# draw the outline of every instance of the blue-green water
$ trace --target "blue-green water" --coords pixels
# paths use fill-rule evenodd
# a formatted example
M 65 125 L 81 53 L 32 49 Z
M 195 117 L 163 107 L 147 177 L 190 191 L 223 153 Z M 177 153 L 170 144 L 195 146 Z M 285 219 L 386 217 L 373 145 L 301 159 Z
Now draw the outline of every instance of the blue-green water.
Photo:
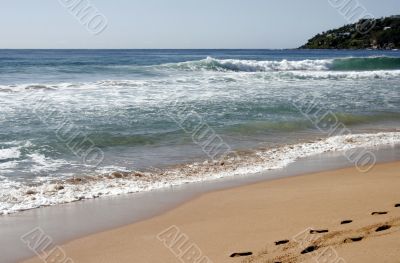
M 321 136 L 327 136 L 293 105 L 293 101 L 302 97 L 315 99 L 323 110 L 318 115 L 330 110 L 341 123 L 354 130 L 366 129 L 389 130 L 400 127 L 400 53 L 396 51 L 219 50 L 0 50 L 0 177 L 9 182 L 23 182 L 27 180 L 77 176 L 119 170 L 140 170 L 200 160 L 205 160 L 210 158 L 192 139 L 192 134 L 185 132 L 174 120 L 174 116 L 181 116 L 183 112 L 194 112 L 233 149 L 250 149 L 263 146 L 283 145 Z M 102 153 L 101 162 L 83 160 L 80 151 L 91 150 Z

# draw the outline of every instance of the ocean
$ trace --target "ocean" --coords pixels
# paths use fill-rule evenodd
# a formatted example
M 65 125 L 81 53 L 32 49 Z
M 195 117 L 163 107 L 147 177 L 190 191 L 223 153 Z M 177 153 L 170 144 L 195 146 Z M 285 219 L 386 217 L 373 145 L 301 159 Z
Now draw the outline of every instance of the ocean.
M 368 153 L 378 147 L 391 147 L 400 143 L 400 53 L 396 51 L 282 50 L 0 50 L 0 215 L 39 207 L 93 198 L 146 191 L 188 183 L 261 172 L 265 170 L 280 169 L 300 158 L 326 152 L 344 152 L 354 149 L 363 149 L 367 156 L 364 160 L 348 157 L 349 161 L 358 164 L 372 161 Z

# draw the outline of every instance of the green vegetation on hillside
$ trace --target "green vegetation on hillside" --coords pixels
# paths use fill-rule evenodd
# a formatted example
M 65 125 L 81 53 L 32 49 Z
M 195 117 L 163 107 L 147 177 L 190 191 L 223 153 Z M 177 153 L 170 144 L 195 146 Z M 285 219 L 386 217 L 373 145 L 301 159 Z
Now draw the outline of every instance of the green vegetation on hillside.
M 304 45 L 299 48 L 308 49 L 396 49 L 400 48 L 400 15 L 377 19 L 361 19 L 358 23 L 346 25 L 342 27 L 318 34 L 312 38 Z

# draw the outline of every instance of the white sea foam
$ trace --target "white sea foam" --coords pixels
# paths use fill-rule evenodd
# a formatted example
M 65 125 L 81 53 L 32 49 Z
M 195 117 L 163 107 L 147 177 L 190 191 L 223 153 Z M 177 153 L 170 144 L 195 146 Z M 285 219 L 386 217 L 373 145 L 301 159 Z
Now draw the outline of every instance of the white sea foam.
M 50 172 L 55 171 L 59 168 L 65 165 L 71 165 L 67 161 L 60 159 L 55 159 L 48 157 L 36 150 L 32 150 L 36 147 L 33 143 L 29 141 L 19 141 L 1 142 L 4 148 L 0 149 L 0 174 L 6 174 L 21 169 L 25 171 L 29 171 L 33 174 L 39 174 L 45 172 Z M 25 167 L 29 165 L 29 168 Z
M 186 69 L 197 71 L 198 70 L 228 71 L 249 72 L 291 71 L 329 71 L 334 70 L 355 71 L 362 70 L 396 70 L 400 69 L 400 62 L 399 58 L 383 57 L 371 57 L 361 58 L 353 57 L 329 59 L 317 59 L 295 60 L 264 60 L 266 61 L 252 60 L 224 59 L 216 59 L 208 56 L 207 58 L 202 60 L 185 62 L 164 64 L 163 66 L 167 68 Z
M 135 90 L 135 97 L 141 98 L 144 93 L 151 92 L 158 96 L 163 94 L 170 95 L 170 88 L 178 88 L 183 85 L 196 86 L 223 83 L 223 84 L 242 81 L 244 77 L 247 81 L 252 82 L 271 80 L 289 80 L 293 79 L 310 80 L 336 79 L 341 80 L 346 80 L 391 79 L 400 77 L 400 69 L 363 70 L 330 70 L 333 60 L 328 60 L 273 61 L 231 60 L 233 59 L 221 60 L 210 58 L 204 60 L 171 64 L 167 64 L 157 67 L 163 71 L 174 70 L 171 74 L 174 76 L 157 79 L 113 80 L 104 80 L 92 82 L 70 83 L 38 84 L 0 85 L 0 92 L 6 92 L 7 96 L 11 96 L 15 93 L 35 94 L 37 96 L 51 94 L 52 98 L 56 98 L 58 93 L 65 93 L 69 92 L 75 96 L 81 94 L 76 91 L 90 91 L 99 90 L 108 95 L 104 97 L 118 97 L 128 99 L 135 99 L 133 96 L 129 97 L 129 90 Z M 148 96 L 142 98 L 146 103 L 149 99 Z M 192 72 L 188 75 L 188 71 L 198 71 L 196 75 Z M 30 87 L 36 87 L 34 90 Z
M 230 71 L 256 72 L 273 71 L 284 71 L 307 70 L 316 71 L 329 70 L 329 66 L 334 61 L 330 59 L 322 60 L 306 60 L 292 61 L 284 60 L 278 61 L 274 60 L 270 61 L 243 60 L 229 59 L 217 59 L 210 57 L 205 58 L 207 59 L 196 61 L 184 62 L 172 64 L 165 64 L 164 66 L 178 69 L 201 70 Z
M 19 161 L 7 161 L 9 162 L 0 163 L 0 174 L 5 174 L 13 171 L 13 169 L 17 167 L 19 163 L 17 162 Z
M 34 153 L 28 154 L 27 157 L 29 157 L 31 162 L 33 163 L 31 167 L 30 172 L 34 173 L 34 174 L 38 173 L 45 172 L 55 171 L 62 166 L 68 164 L 66 161 L 62 160 L 56 160 L 45 156 L 45 155 L 36 152 Z
M 337 136 L 311 142 L 284 146 L 273 149 L 258 150 L 251 154 L 242 155 L 239 161 L 232 158 L 224 159 L 224 166 L 219 162 L 212 162 L 206 161 L 202 164 L 196 163 L 184 165 L 177 168 L 171 168 L 166 170 L 141 173 L 137 172 L 130 172 L 111 173 L 102 176 L 74 178 L 66 180 L 44 177 L 33 186 L 26 183 L 14 181 L 0 176 L 0 214 L 7 214 L 43 206 L 53 205 L 104 196 L 109 196 L 146 191 L 190 183 L 211 180 L 219 178 L 258 173 L 266 170 L 279 169 L 301 158 L 327 152 L 345 151 L 361 147 L 371 149 L 382 146 L 394 146 L 400 144 L 400 132 L 388 132 L 373 134 L 360 134 Z
M 393 78 L 400 77 L 400 70 L 374 70 L 372 71 L 299 71 L 279 72 L 273 75 L 272 76 L 276 79 L 304 79 L 315 80 L 332 79 L 337 80 L 341 79 L 346 80 L 382 79 L 389 79 Z
M 4 160 L 11 159 L 19 158 L 21 155 L 20 147 L 12 147 L 10 148 L 6 148 L 0 149 L 0 160 Z

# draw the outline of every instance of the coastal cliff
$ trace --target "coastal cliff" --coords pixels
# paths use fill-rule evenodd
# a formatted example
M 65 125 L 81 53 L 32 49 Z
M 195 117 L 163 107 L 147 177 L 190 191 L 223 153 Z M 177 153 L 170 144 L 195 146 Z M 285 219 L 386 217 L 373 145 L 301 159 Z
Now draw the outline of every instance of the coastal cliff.
M 333 29 L 319 34 L 308 40 L 306 44 L 300 47 L 300 49 L 383 49 L 387 50 L 398 49 L 400 48 L 400 15 L 399 15 L 377 19 L 363 19 L 353 24 L 346 25 L 337 29 Z

